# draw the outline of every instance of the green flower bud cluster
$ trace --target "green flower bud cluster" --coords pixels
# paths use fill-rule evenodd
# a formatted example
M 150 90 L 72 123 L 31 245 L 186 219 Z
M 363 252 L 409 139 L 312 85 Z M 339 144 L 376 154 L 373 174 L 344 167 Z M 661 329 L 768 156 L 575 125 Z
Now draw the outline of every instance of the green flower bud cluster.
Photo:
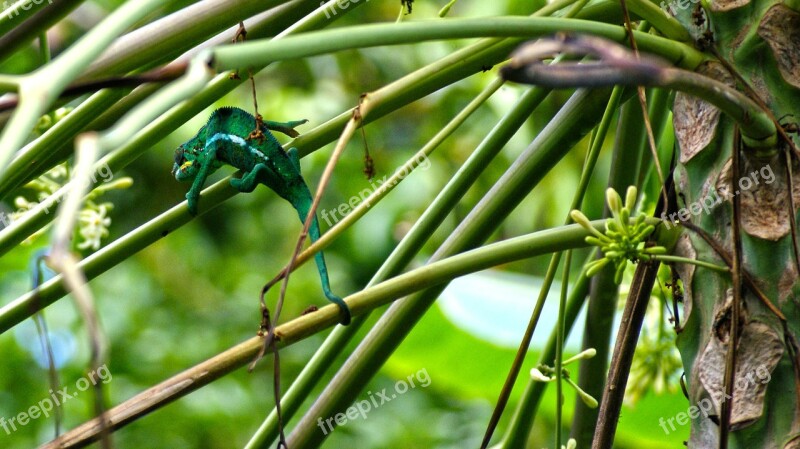
M 572 219 L 586 229 L 591 235 L 586 237 L 585 242 L 600 247 L 605 256 L 586 265 L 587 276 L 592 276 L 611 262 L 616 266 L 615 282 L 620 284 L 628 261 L 636 263 L 641 260 L 650 261 L 653 256 L 667 254 L 667 249 L 662 246 L 645 246 L 646 240 L 654 230 L 654 226 L 645 222 L 646 216 L 642 214 L 632 219 L 631 215 L 634 210 L 638 191 L 635 186 L 631 186 L 627 189 L 624 207 L 621 197 L 612 187 L 605 192 L 608 205 L 613 217 L 606 220 L 606 232 L 602 233 L 596 230 L 585 215 L 577 210 L 571 211 L 570 215 Z

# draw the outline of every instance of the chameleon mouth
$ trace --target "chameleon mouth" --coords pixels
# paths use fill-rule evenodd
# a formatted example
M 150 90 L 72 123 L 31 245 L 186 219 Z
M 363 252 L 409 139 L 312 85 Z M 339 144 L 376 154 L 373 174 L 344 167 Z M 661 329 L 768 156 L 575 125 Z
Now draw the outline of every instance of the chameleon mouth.
M 186 161 L 180 166 L 178 170 L 181 171 L 183 171 L 191 166 L 194 163 L 191 161 Z

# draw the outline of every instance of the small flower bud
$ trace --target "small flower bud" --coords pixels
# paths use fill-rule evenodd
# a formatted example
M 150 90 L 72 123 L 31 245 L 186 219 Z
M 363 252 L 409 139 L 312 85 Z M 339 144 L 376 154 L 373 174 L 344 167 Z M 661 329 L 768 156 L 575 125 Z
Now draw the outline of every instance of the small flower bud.
M 638 192 L 636 186 L 629 186 L 626 192 L 625 206 L 629 211 L 633 211 L 636 201 Z

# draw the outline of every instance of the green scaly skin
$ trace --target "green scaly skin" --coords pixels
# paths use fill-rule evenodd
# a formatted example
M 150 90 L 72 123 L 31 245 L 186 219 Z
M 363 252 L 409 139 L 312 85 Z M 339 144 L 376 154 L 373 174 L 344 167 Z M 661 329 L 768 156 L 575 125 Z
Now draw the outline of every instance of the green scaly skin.
M 291 204 L 297 211 L 301 221 L 305 220 L 312 203 L 312 196 L 301 174 L 298 154 L 295 148 L 285 151 L 269 130 L 275 130 L 291 136 L 297 135 L 293 128 L 307 121 L 277 122 L 265 121 L 260 128 L 264 138 L 248 139 L 256 121 L 254 117 L 241 109 L 228 107 L 215 110 L 206 125 L 201 128 L 196 136 L 178 147 L 175 152 L 175 161 L 172 173 L 178 181 L 192 181 L 192 185 L 186 196 L 190 213 L 196 215 L 200 193 L 208 176 L 225 164 L 241 170 L 244 174 L 238 179 L 231 179 L 231 185 L 240 192 L 252 192 L 258 184 L 266 185 Z M 331 292 L 328 275 L 323 253 L 317 252 L 315 259 L 325 297 L 340 307 L 342 317 L 341 324 L 349 324 L 351 317 L 350 310 L 342 299 Z M 320 226 L 315 215 L 308 232 L 313 244 L 320 236 Z

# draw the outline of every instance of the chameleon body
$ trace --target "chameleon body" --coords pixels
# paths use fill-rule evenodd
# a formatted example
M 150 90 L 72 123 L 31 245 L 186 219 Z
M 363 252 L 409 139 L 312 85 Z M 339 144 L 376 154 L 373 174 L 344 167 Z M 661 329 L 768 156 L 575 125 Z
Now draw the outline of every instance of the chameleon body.
M 306 120 L 282 123 L 267 121 L 260 124 L 260 131 L 264 136 L 249 138 L 257 119 L 241 109 L 225 107 L 214 111 L 208 121 L 195 136 L 176 149 L 172 173 L 178 181 L 192 181 L 192 185 L 186 196 L 190 213 L 196 214 L 200 193 L 208 176 L 225 164 L 243 171 L 241 178 L 230 180 L 231 185 L 240 192 L 252 192 L 259 183 L 265 185 L 289 202 L 296 210 L 302 223 L 306 218 L 312 203 L 312 196 L 301 174 L 298 154 L 295 148 L 285 151 L 269 130 L 276 130 L 291 136 L 297 136 L 295 128 Z M 328 300 L 338 305 L 342 314 L 341 324 L 349 324 L 351 315 L 349 308 L 342 299 L 331 292 L 328 274 L 323 253 L 319 251 L 314 257 L 320 277 L 323 291 Z M 315 215 L 308 232 L 313 244 L 320 236 L 319 223 Z

